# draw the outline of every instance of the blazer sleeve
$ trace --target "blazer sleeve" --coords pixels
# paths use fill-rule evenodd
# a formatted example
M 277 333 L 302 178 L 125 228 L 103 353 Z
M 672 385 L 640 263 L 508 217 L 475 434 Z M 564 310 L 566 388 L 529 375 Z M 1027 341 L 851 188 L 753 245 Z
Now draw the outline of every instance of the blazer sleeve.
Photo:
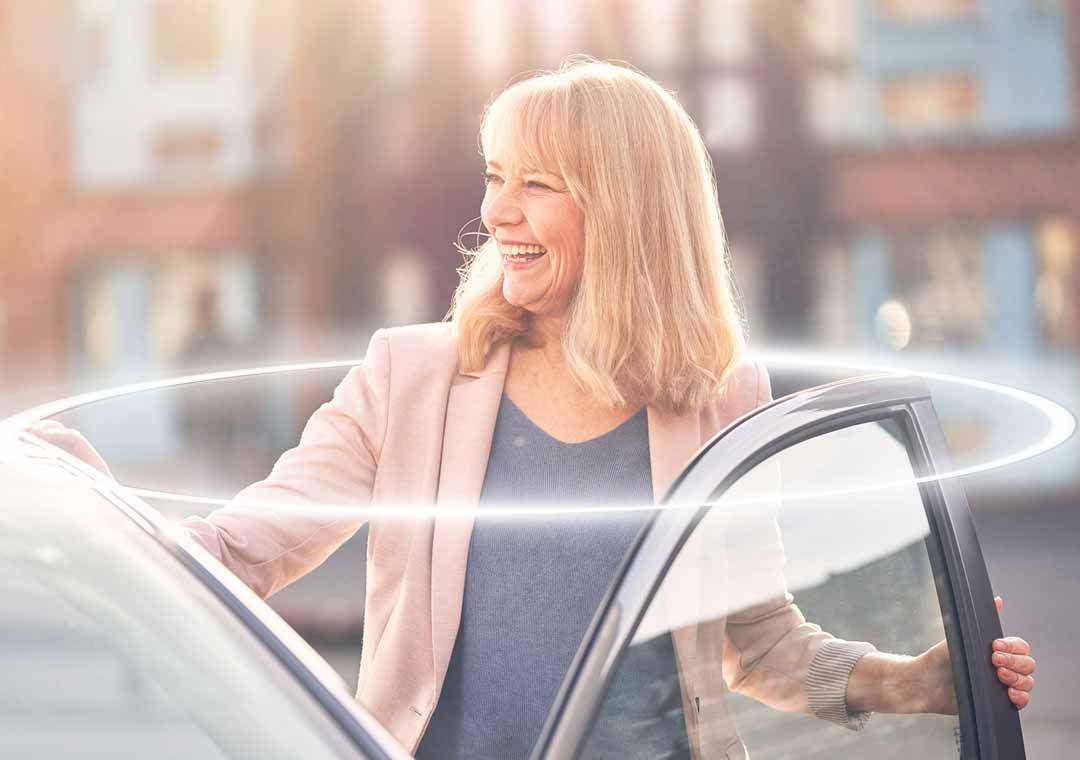
M 385 439 L 390 371 L 388 339 L 381 330 L 373 335 L 363 363 L 351 369 L 335 390 L 332 399 L 320 407 L 307 422 L 298 445 L 281 455 L 266 478 L 244 489 L 225 506 L 204 517 L 189 517 L 177 525 L 264 599 L 319 565 L 366 522 L 366 515 L 355 507 L 370 504 L 381 448 Z
M 875 648 L 871 644 L 841 640 L 821 630 L 819 626 L 807 622 L 787 590 L 782 571 L 784 559 L 779 527 L 771 514 L 755 528 L 759 533 L 755 551 L 755 571 L 768 573 L 777 592 L 770 602 L 761 603 L 728 616 L 725 628 L 726 641 L 723 650 L 723 670 L 725 679 L 731 688 L 779 709 L 806 712 L 856 730 L 864 725 L 871 714 L 849 712 L 846 701 L 847 681 L 858 659 Z M 771 401 L 770 382 L 765 368 L 758 364 L 757 407 Z

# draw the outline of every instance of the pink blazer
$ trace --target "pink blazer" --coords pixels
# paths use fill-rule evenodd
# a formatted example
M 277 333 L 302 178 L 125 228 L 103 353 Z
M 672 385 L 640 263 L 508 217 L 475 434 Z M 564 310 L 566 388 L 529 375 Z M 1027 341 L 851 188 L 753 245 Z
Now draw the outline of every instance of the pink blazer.
M 437 703 L 459 625 L 472 520 L 459 509 L 478 504 L 509 358 L 509 346 L 499 346 L 479 372 L 460 371 L 453 324 L 436 323 L 376 331 L 363 363 L 351 370 L 328 401 L 310 417 L 298 445 L 281 456 L 266 479 L 244 489 L 229 505 L 204 518 L 189 518 L 181 523 L 191 536 L 261 596 L 265 598 L 319 565 L 364 523 L 366 516 L 319 512 L 317 504 L 435 505 L 435 517 L 405 520 L 382 517 L 371 520 L 367 560 L 367 588 L 358 699 L 409 751 L 415 751 Z M 809 711 L 854 726 L 859 716 L 848 716 L 843 701 L 847 676 L 858 656 L 872 647 L 841 642 L 805 621 L 789 595 L 763 610 L 674 631 L 689 735 L 699 757 L 742 757 L 742 745 L 723 707 L 726 684 L 785 709 Z M 658 499 L 701 445 L 737 417 L 771 399 L 769 380 L 760 364 L 737 366 L 715 403 L 693 414 L 668 414 L 650 407 L 647 412 L 652 482 Z

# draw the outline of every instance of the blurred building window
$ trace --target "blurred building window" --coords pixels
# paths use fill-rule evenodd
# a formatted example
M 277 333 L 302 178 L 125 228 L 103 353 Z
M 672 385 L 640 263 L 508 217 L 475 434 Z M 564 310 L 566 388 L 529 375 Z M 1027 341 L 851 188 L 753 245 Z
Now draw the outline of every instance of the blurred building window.
M 385 74 L 390 79 L 407 79 L 415 73 L 418 63 L 418 54 L 420 50 L 420 4 L 414 0 L 378 0 L 382 31 L 381 37 L 383 44 L 381 54 Z
M 222 148 L 222 136 L 219 128 L 212 126 L 164 126 L 154 135 L 151 149 L 156 172 L 164 178 L 173 179 L 204 175 L 211 170 L 219 159 Z
M 942 72 L 893 77 L 882 81 L 880 87 L 880 99 L 883 119 L 890 130 L 901 136 L 931 135 L 967 131 L 974 128 L 978 119 L 979 99 L 976 81 L 970 73 L 946 73 Z
M 849 59 L 855 50 L 857 37 L 856 8 L 856 0 L 805 0 L 806 34 L 808 42 L 813 52 L 820 56 L 841 59 Z
M 77 271 L 70 284 L 71 357 L 81 368 L 105 371 L 137 370 L 207 357 L 212 343 L 239 345 L 252 337 L 257 325 L 257 281 L 252 256 L 242 253 L 179 259 L 154 265 L 137 256 L 101 261 Z M 200 293 L 214 294 L 213 324 L 200 324 Z M 224 363 L 230 357 L 216 354 L 214 363 Z M 219 341 L 210 341 L 210 332 L 224 337 Z
M 258 284 L 253 257 L 243 251 L 175 261 L 158 267 L 154 270 L 152 285 L 155 303 L 148 323 L 155 359 L 166 364 L 178 364 L 200 369 L 238 362 L 229 350 L 241 348 L 253 338 L 258 326 L 257 312 Z
M 152 8 L 150 22 L 151 27 L 150 36 L 154 73 L 168 75 L 213 72 L 221 65 L 223 57 L 222 0 L 154 0 Z
M 713 0 L 702 4 L 702 18 L 700 28 L 702 47 L 710 59 L 723 62 L 743 62 L 752 54 L 754 38 L 750 10 L 750 0 Z
M 258 0 L 252 10 L 252 66 L 256 91 L 256 100 L 251 129 L 254 167 L 263 175 L 287 168 L 290 156 L 288 141 L 289 132 L 288 103 L 290 84 L 290 66 L 293 62 L 293 31 L 296 8 L 293 0 Z
M 856 340 L 855 306 L 851 285 L 853 274 L 850 250 L 840 244 L 832 244 L 821 250 L 817 259 L 818 265 L 815 273 L 817 298 L 813 309 L 814 333 L 823 344 L 831 346 L 849 346 Z
M 102 23 L 109 31 L 101 37 L 105 50 L 92 86 L 73 88 L 70 125 L 73 182 L 83 189 L 171 188 L 187 183 L 226 185 L 247 179 L 257 166 L 254 120 L 259 112 L 259 84 L 253 74 L 255 24 L 253 0 L 218 0 L 93 3 L 83 0 L 78 18 L 91 26 Z
M 706 83 L 703 89 L 703 129 L 705 141 L 710 148 L 722 150 L 735 150 L 744 148 L 753 142 L 757 130 L 755 96 L 752 86 L 746 79 L 735 76 L 725 76 Z
M 876 0 L 877 7 L 887 16 L 894 19 L 905 21 L 929 21 L 946 20 L 951 18 L 971 16 L 978 10 L 980 0 Z
M 935 232 L 894 238 L 889 247 L 889 297 L 878 307 L 875 326 L 879 340 L 887 347 L 897 350 L 908 348 L 974 348 L 982 344 L 991 306 L 985 289 L 980 235 L 968 232 Z
M 823 69 L 810 74 L 806 94 L 808 101 L 807 112 L 811 128 L 816 135 L 825 142 L 834 142 L 846 140 L 854 136 L 857 130 L 858 112 L 857 105 L 855 73 L 847 68 L 835 70 Z
M 108 67 L 108 60 L 113 22 L 113 0 L 79 0 L 76 13 L 77 78 L 82 85 L 90 85 L 99 80 Z
M 288 138 L 289 134 L 287 117 L 276 104 L 263 104 L 255 115 L 253 127 L 253 146 L 255 163 L 259 172 L 265 175 L 286 169 L 290 161 L 290 148 Z
M 1053 219 L 1042 222 L 1036 229 L 1036 242 L 1038 271 L 1035 298 L 1040 327 L 1040 344 L 1046 348 L 1073 351 L 1080 349 L 1080 316 L 1076 299 L 1078 275 L 1077 231 L 1075 225 L 1066 220 Z
M 429 311 L 432 303 L 429 273 L 429 266 L 418 252 L 413 250 L 400 250 L 387 256 L 383 270 L 383 301 L 382 305 L 383 323 L 387 325 L 397 325 L 425 321 L 430 318 Z
M 650 0 L 629 0 L 629 35 L 635 60 L 640 60 L 645 67 L 661 67 L 679 64 L 684 58 L 687 39 L 686 20 L 687 0 L 671 0 L 661 3 Z
M 137 264 L 118 262 L 114 265 L 94 266 L 79 272 L 72 283 L 70 303 L 73 313 L 68 315 L 74 334 L 69 342 L 75 360 L 81 368 L 100 370 L 116 369 L 124 365 L 145 363 L 141 344 L 129 333 L 132 326 L 144 324 L 142 291 L 146 280 L 145 273 Z

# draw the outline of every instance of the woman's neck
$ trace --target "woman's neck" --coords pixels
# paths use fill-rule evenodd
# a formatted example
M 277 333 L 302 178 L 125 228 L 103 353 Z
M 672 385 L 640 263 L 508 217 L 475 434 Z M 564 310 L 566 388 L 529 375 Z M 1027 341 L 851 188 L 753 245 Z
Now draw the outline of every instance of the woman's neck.
M 562 340 L 564 325 L 563 320 L 549 317 L 535 316 L 529 331 L 519 345 L 521 351 L 543 358 L 546 364 L 553 368 L 560 368 L 565 367 L 565 358 L 563 353 Z

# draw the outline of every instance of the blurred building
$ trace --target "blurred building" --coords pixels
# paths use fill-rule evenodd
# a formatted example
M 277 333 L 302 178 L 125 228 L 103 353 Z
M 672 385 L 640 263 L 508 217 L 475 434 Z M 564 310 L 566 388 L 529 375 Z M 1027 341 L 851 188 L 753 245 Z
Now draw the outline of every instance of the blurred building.
M 482 186 L 475 137 L 483 104 L 516 74 L 554 66 L 574 51 L 629 61 L 675 91 L 698 123 L 713 155 L 735 266 L 754 341 L 978 361 L 1003 357 L 1037 374 L 1004 378 L 1073 402 L 1080 396 L 1077 237 L 1080 226 L 1080 132 L 1078 126 L 1080 7 L 1063 0 L 473 0 L 49 0 L 0 0 L 0 155 L 6 180 L 0 188 L 0 390 L 23 402 L 70 388 L 172 371 L 210 353 L 187 350 L 199 330 L 198 293 L 215 293 L 221 364 L 240 365 L 252 357 L 356 356 L 378 325 L 436 319 L 445 314 L 461 260 L 452 243 L 475 246 Z

